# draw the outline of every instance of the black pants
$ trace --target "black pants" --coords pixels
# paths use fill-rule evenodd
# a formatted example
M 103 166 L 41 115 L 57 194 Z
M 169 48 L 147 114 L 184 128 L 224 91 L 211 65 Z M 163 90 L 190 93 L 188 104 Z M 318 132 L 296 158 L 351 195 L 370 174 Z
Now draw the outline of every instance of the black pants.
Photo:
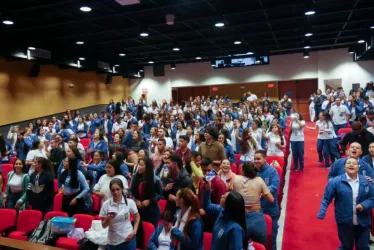
M 78 194 L 70 195 L 65 195 L 64 193 L 62 203 L 62 211 L 68 213 L 69 217 L 71 217 L 75 214 L 80 214 L 84 213 L 83 204 L 83 203 L 82 199 L 77 199 L 77 203 L 73 206 L 70 205 L 70 203 L 77 195 Z

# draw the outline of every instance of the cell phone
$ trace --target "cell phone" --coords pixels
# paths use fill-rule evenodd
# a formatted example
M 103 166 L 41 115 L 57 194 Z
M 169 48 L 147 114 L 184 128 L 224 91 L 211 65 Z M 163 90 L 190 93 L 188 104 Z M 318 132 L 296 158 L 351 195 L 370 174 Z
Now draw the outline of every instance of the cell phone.
M 110 213 L 106 214 L 112 217 L 115 217 L 117 213 L 113 212 L 108 212 Z

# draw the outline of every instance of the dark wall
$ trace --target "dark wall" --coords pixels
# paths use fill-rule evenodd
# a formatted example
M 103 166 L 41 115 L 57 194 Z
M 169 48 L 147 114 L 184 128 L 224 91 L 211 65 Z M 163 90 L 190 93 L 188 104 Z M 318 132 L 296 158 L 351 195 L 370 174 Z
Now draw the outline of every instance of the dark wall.
M 21 128 L 23 128 L 27 127 L 30 122 L 35 123 L 36 119 L 46 119 L 50 120 L 53 116 L 55 116 L 59 119 L 61 119 L 63 117 L 64 113 L 57 113 L 59 114 L 54 114 L 47 116 L 41 117 L 37 117 L 34 119 L 30 120 L 26 120 L 15 123 L 9 124 L 3 125 L 5 126 L 0 126 L 0 134 L 3 134 L 5 138 L 6 137 L 9 131 L 11 125 L 20 125 Z M 107 105 L 96 105 L 94 106 L 93 106 L 81 108 L 79 110 L 81 114 L 98 113 L 99 113 L 106 110 Z

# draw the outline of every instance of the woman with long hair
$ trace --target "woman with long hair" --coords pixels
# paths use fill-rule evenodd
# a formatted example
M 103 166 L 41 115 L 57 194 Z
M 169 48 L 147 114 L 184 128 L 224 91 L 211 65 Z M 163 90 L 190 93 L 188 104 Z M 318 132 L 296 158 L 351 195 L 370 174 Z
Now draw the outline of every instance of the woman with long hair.
M 236 174 L 232 172 L 231 167 L 230 161 L 226 159 L 224 160 L 223 160 L 220 167 L 220 171 L 217 174 L 225 184 L 227 188 L 228 192 L 230 190 L 232 190 L 233 185 L 233 181 L 236 175 Z
M 92 173 L 96 181 L 97 182 L 103 174 L 105 174 L 106 170 L 105 172 L 106 163 L 105 158 L 103 151 L 99 150 L 93 154 L 93 160 L 88 164 L 83 161 L 81 161 L 81 165 L 85 168 L 85 172 L 90 171 L 88 170 L 92 171 Z
M 225 129 L 223 129 L 219 135 L 218 138 L 218 142 L 222 144 L 224 147 L 226 154 L 226 158 L 229 159 L 229 160 L 231 164 L 235 162 L 235 157 L 234 153 L 233 148 L 228 142 L 228 140 L 226 136 L 227 133 Z M 240 148 L 239 145 L 239 140 L 238 143 L 238 148 Z
M 271 193 L 263 179 L 261 177 L 257 177 L 257 171 L 253 163 L 249 162 L 245 162 L 242 167 L 243 176 L 235 175 L 233 186 L 233 190 L 236 191 L 242 195 L 244 199 L 244 205 L 246 213 L 246 217 L 247 239 L 251 238 L 253 241 L 258 242 L 265 245 L 266 239 L 266 224 L 264 215 L 261 209 L 261 197 L 262 197 L 272 204 L 274 202 L 274 198 Z
M 304 167 L 304 143 L 305 139 L 304 134 L 305 121 L 304 121 L 299 113 L 294 113 L 292 117 L 292 121 L 290 126 L 291 130 L 291 134 L 290 138 L 292 154 L 294 163 L 294 170 L 297 171 L 303 171 Z
M 235 191 L 228 192 L 221 197 L 220 205 L 212 204 L 210 198 L 210 186 L 208 181 L 205 186 L 203 207 L 207 214 L 214 216 L 215 220 L 212 233 L 212 245 L 210 249 L 215 250 L 223 249 L 227 250 L 248 249 L 248 242 L 246 224 L 246 215 L 244 207 L 244 200 L 241 194 Z
M 26 165 L 23 160 L 17 159 L 14 163 L 13 171 L 9 172 L 7 177 L 8 179 L 6 189 L 4 193 L 3 202 L 3 207 L 6 208 L 15 209 L 19 211 L 25 209 L 25 205 L 27 200 L 27 189 L 29 185 L 30 179 L 29 175 L 27 173 L 27 169 Z
M 106 163 L 105 170 L 105 174 L 101 176 L 99 180 L 95 185 L 93 188 L 93 193 L 99 197 L 101 199 L 102 203 L 104 202 L 112 197 L 109 187 L 109 185 L 112 179 L 116 178 L 122 181 L 126 194 L 127 192 L 128 186 L 128 182 L 126 178 L 121 174 L 120 165 L 119 165 L 117 160 L 115 159 L 111 159 Z M 95 154 L 97 153 L 96 151 Z
M 136 250 L 136 235 L 139 227 L 140 217 L 135 202 L 131 199 L 127 199 L 125 189 L 121 180 L 115 178 L 110 181 L 109 187 L 112 197 L 103 203 L 100 212 L 100 216 L 102 219 L 102 224 L 103 228 L 109 227 L 107 238 L 107 244 L 106 249 L 111 250 Z M 132 224 L 130 219 L 131 215 L 134 217 L 134 227 Z
M 261 143 L 262 138 L 262 124 L 261 120 L 256 118 L 257 119 L 252 120 L 251 125 L 249 129 L 249 132 L 250 130 L 252 136 L 256 141 L 257 142 Z M 258 145 L 258 146 L 259 149 L 263 149 L 262 148 L 261 144 Z
M 129 149 L 131 149 L 135 151 L 138 151 L 142 149 L 147 149 L 147 146 L 141 135 L 140 131 L 136 130 L 132 132 L 132 141 L 129 146 Z
M 176 220 L 174 227 L 171 232 L 171 236 L 175 238 L 179 241 L 178 249 L 183 250 L 203 250 L 203 242 L 204 226 L 199 214 L 199 207 L 198 200 L 196 196 L 190 188 L 182 188 L 177 192 L 176 197 L 176 205 L 181 209 L 177 211 Z
M 189 159 L 187 159 L 185 166 L 185 168 L 191 177 L 191 179 L 195 193 L 198 194 L 199 186 L 200 183 L 204 176 L 201 167 L 201 157 L 200 153 L 196 151 L 192 151 Z
M 286 146 L 285 138 L 284 138 L 282 130 L 279 124 L 275 124 L 271 126 L 271 132 L 265 134 L 263 131 L 263 136 L 267 141 L 267 145 L 268 149 L 267 152 L 267 156 L 284 156 L 284 154 L 283 150 Z
M 53 168 L 51 163 L 48 159 L 41 157 L 36 157 L 33 162 L 33 166 L 34 172 L 30 176 L 30 182 L 29 187 L 27 193 L 27 203 L 31 206 L 33 210 L 38 210 L 45 214 L 50 211 L 52 211 L 53 200 L 54 194 L 54 181 Z
M 252 133 L 247 129 L 244 129 L 241 138 L 238 138 L 239 143 L 240 147 L 240 151 L 241 155 L 240 159 L 240 163 L 242 163 L 246 161 L 253 161 L 254 159 L 254 155 L 255 151 L 259 149 L 259 142 L 256 141 L 254 137 L 252 137 Z
M 84 211 L 82 198 L 89 191 L 89 187 L 85 177 L 82 172 L 77 169 L 78 160 L 75 156 L 71 156 L 65 158 L 63 162 L 63 170 L 59 179 L 59 183 L 63 186 L 62 187 L 59 192 L 63 194 L 62 206 L 62 210 L 67 213 L 70 217 L 76 214 L 83 213 Z
M 204 132 L 196 132 L 194 136 L 194 142 L 191 146 L 191 151 L 198 151 L 198 149 L 201 143 L 205 141 L 205 139 Z
M 133 177 L 130 190 L 132 195 L 134 198 L 140 215 L 143 220 L 152 223 L 157 229 L 158 222 L 160 215 L 160 209 L 158 205 L 158 202 L 161 197 L 162 191 L 162 185 L 160 179 L 154 175 L 153 166 L 152 161 L 148 158 L 144 158 L 139 160 L 138 169 L 137 173 Z

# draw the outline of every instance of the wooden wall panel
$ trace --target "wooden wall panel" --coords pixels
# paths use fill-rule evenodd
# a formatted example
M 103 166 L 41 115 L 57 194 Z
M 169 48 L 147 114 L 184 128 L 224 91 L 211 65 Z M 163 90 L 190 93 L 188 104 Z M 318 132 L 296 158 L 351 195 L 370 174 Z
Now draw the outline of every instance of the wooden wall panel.
M 112 78 L 112 83 L 108 85 L 105 84 L 105 75 L 99 75 L 94 72 L 84 72 L 80 73 L 77 69 L 66 69 L 62 70 L 53 65 L 41 66 L 40 73 L 37 78 L 31 78 L 27 76 L 32 65 L 30 61 L 7 62 L 0 57 L 0 125 L 26 120 L 62 112 L 68 109 L 74 109 L 108 103 L 109 99 L 114 99 L 116 102 L 128 96 L 130 91 L 128 79 L 117 76 Z M 75 88 L 69 88 L 67 83 L 73 83 Z

